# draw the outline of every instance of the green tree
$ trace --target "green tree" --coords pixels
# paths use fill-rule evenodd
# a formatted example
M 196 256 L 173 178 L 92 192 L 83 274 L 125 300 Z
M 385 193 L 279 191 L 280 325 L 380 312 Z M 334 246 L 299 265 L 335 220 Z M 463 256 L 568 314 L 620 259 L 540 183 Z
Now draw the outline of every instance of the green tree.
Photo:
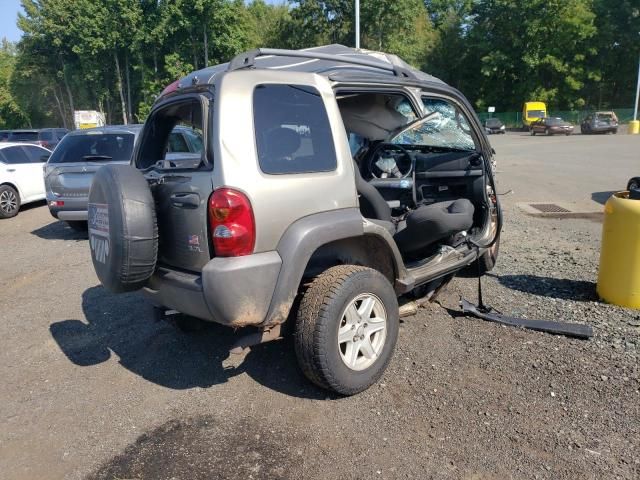
M 361 18 L 361 28 L 363 32 L 362 45 L 366 48 L 397 54 L 405 60 L 419 67 L 424 63 L 428 52 L 433 46 L 435 39 L 434 31 L 423 2 L 419 0 L 399 0 L 395 1 L 383 0 L 370 0 L 362 3 Z
M 255 0 L 247 5 L 247 11 L 249 18 L 248 32 L 250 36 L 249 41 L 251 47 L 259 47 L 282 48 L 287 47 L 287 40 L 283 38 L 283 34 L 291 20 L 289 8 L 284 4 L 275 5 L 271 4 L 267 4 L 264 0 Z
M 636 0 L 618 0 L 614 2 L 607 0 L 593 0 L 593 9 L 597 32 L 591 41 L 592 47 L 588 52 L 587 64 L 589 69 L 589 77 L 586 90 L 587 103 L 594 108 L 606 108 L 632 105 L 635 97 L 635 78 L 637 74 L 640 39 L 640 2 Z
M 0 128 L 15 128 L 24 127 L 29 125 L 29 119 L 18 103 L 11 92 L 10 83 L 14 72 L 16 61 L 16 50 L 14 45 L 3 38 L 0 44 Z

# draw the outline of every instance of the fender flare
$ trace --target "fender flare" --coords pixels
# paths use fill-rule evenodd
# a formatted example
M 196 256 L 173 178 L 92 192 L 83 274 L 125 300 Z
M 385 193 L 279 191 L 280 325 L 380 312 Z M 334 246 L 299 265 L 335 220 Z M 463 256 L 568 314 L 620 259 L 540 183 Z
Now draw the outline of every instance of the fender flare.
M 282 260 L 282 264 L 268 312 L 263 324 L 268 326 L 282 323 L 287 319 L 295 298 L 307 264 L 313 253 L 321 246 L 332 241 L 364 235 L 363 218 L 358 208 L 347 208 L 314 214 L 300 219 L 289 226 L 279 241 L 276 249 Z
M 380 237 L 390 248 L 396 273 L 395 289 L 398 294 L 405 293 L 413 288 L 414 280 L 406 271 L 399 252 L 390 234 L 382 227 L 363 218 L 358 208 L 348 208 L 310 215 L 294 222 L 285 232 L 281 238 L 276 249 L 282 260 L 282 265 L 268 312 L 263 324 L 267 326 L 283 323 L 287 319 L 296 296 L 306 267 L 311 257 L 317 249 L 326 244 L 334 241 L 366 235 Z

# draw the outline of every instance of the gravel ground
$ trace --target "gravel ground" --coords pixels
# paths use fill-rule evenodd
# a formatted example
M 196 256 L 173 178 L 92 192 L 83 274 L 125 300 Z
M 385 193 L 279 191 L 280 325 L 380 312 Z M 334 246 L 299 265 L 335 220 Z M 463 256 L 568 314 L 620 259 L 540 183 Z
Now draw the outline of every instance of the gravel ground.
M 595 291 L 601 224 L 594 219 L 543 219 L 524 215 L 516 205 L 522 195 L 537 201 L 534 184 L 529 191 L 503 197 L 506 221 L 498 266 L 484 281 L 486 302 L 504 312 L 526 317 L 588 323 L 594 327 L 595 338 L 583 341 L 496 325 L 459 315 L 459 295 L 475 301 L 475 280 L 457 277 L 439 300 L 402 321 L 396 354 L 380 383 L 358 396 L 340 399 L 310 385 L 298 371 L 289 339 L 251 350 L 242 363 L 228 361 L 226 353 L 237 337 L 233 331 L 214 325 L 193 333 L 183 333 L 167 322 L 153 322 L 150 307 L 136 294 L 113 296 L 101 289 L 91 267 L 86 239 L 52 219 L 43 205 L 29 208 L 0 226 L 5 259 L 0 266 L 0 377 L 5 388 L 0 391 L 0 462 L 3 478 L 123 479 L 278 478 L 593 479 L 640 478 L 640 379 L 638 367 L 640 312 L 598 303 Z M 500 190 L 507 190 L 522 174 L 508 134 L 499 152 Z M 589 177 L 588 192 L 610 190 L 617 187 Z M 616 143 L 602 146 L 604 152 L 614 152 Z

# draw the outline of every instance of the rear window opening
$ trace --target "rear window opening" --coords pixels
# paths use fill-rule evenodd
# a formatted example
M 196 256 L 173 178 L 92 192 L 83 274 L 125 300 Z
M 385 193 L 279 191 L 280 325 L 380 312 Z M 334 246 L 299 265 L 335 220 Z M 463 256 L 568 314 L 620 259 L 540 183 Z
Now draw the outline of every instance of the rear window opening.
M 125 132 L 115 133 L 90 133 L 78 135 L 66 135 L 49 159 L 49 164 L 66 163 L 93 162 L 126 161 L 130 160 L 134 144 L 135 138 L 134 134 Z
M 161 169 L 195 169 L 207 164 L 203 140 L 203 105 L 195 99 L 173 103 L 154 112 L 145 125 L 138 155 L 136 159 L 136 168 L 147 169 L 154 166 Z

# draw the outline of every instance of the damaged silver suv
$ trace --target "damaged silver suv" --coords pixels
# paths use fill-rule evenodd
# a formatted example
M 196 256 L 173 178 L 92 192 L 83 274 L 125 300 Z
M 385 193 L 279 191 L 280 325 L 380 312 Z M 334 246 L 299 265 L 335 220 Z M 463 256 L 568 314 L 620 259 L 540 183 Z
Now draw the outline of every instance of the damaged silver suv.
M 481 274 L 493 267 L 498 251 L 501 216 L 493 182 L 492 150 L 482 127 L 464 95 L 437 79 L 411 67 L 396 56 L 333 45 L 299 51 L 261 49 L 242 54 L 225 64 L 197 71 L 167 87 L 155 104 L 138 139 L 130 165 L 107 165 L 97 171 L 90 192 L 88 218 L 93 265 L 103 285 L 115 293 L 140 289 L 161 312 L 170 310 L 233 327 L 253 327 L 244 346 L 280 337 L 283 323 L 294 322 L 296 356 L 305 375 L 317 385 L 347 395 L 358 393 L 378 380 L 390 361 L 399 332 L 399 296 L 429 297 L 462 269 L 472 265 Z M 195 130 L 206 145 L 200 157 L 167 156 L 169 135 L 176 125 Z

